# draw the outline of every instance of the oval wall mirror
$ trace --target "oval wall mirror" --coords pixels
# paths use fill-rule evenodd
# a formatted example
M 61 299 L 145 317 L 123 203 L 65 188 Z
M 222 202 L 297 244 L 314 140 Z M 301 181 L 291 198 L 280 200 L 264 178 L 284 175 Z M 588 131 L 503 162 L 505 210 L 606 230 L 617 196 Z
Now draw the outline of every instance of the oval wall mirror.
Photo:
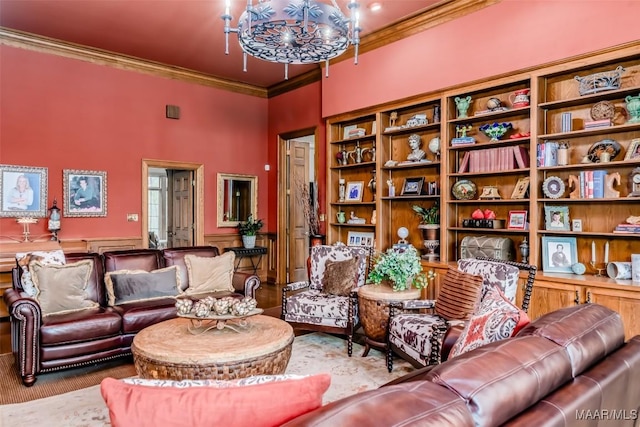
M 249 214 L 253 214 L 256 219 L 258 218 L 257 205 L 257 176 L 251 175 L 233 174 L 217 173 L 217 180 L 218 187 L 217 200 L 217 227 L 236 227 L 239 221 L 246 221 Z

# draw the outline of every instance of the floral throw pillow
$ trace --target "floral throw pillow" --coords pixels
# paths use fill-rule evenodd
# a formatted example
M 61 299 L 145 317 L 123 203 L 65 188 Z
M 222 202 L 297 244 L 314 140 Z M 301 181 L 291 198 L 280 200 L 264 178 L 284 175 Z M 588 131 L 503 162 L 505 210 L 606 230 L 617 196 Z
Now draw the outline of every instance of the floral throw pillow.
M 452 348 L 449 358 L 454 357 L 490 343 L 511 337 L 530 322 L 526 313 L 511 303 L 497 287 L 491 287 L 487 292 L 456 342 Z

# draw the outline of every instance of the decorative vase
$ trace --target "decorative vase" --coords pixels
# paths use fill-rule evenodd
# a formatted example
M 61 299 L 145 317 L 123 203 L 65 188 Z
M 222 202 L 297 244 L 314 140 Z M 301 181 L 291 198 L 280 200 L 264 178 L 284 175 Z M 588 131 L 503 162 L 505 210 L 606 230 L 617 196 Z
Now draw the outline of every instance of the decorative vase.
M 341 224 L 343 224 L 346 222 L 346 218 L 345 213 L 344 211 L 340 211 L 336 213 L 337 222 Z
M 530 105 L 530 101 L 529 96 L 530 89 L 523 89 L 521 90 L 516 90 L 513 94 L 509 95 L 509 99 L 511 103 L 514 108 L 518 108 L 525 107 Z
M 418 228 L 422 230 L 423 239 L 423 243 L 428 252 L 421 257 L 426 260 L 433 261 L 437 260 L 440 256 L 435 252 L 439 245 L 439 230 L 440 226 L 437 224 L 420 224 Z
M 255 247 L 256 237 L 256 235 L 248 236 L 250 235 L 242 235 L 242 239 L 244 248 L 249 249 L 251 249 Z
M 468 117 L 467 113 L 472 99 L 471 96 L 468 96 L 463 98 L 459 97 L 455 97 L 455 101 L 457 110 L 458 118 L 466 118 Z
M 626 123 L 640 123 L 640 95 L 634 97 L 630 95 L 625 98 L 625 100 L 627 109 L 630 115 L 630 119 Z

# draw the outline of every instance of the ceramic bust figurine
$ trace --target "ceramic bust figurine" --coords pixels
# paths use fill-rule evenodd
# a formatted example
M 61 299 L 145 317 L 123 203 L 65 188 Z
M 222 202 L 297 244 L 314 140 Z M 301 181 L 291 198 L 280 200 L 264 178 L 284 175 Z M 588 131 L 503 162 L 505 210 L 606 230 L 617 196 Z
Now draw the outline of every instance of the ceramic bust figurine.
M 420 148 L 422 144 L 420 135 L 416 134 L 409 135 L 408 141 L 409 145 L 412 150 L 412 152 L 408 155 L 407 160 L 412 161 L 420 161 L 424 159 L 426 155 L 424 151 Z

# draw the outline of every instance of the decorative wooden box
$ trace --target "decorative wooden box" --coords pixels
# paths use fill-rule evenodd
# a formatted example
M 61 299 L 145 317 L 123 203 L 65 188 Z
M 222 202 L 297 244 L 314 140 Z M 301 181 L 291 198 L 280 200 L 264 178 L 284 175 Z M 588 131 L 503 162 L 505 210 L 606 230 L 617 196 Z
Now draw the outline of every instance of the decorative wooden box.
M 503 260 L 515 260 L 516 256 L 514 243 L 511 239 L 502 237 L 474 236 L 466 236 L 461 240 L 460 258 L 465 258 L 488 257 Z

